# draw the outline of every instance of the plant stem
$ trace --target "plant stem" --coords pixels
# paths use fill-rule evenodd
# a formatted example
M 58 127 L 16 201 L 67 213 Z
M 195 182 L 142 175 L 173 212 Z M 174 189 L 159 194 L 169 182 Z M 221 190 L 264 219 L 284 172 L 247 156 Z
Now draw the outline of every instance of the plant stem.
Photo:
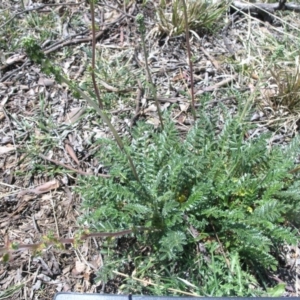
M 147 50 L 146 52 L 145 39 L 143 33 L 142 35 L 142 45 L 145 58 L 145 62 L 147 75 L 148 81 L 150 84 L 152 92 L 155 102 L 157 108 L 160 121 L 160 123 L 163 130 L 164 128 L 162 114 L 159 102 L 158 103 L 157 92 L 155 85 L 153 83 L 151 73 L 148 65 Z
M 158 101 L 157 95 L 157 91 L 152 79 L 151 73 L 149 68 L 148 59 L 148 55 L 146 47 L 145 38 L 145 30 L 144 17 L 142 14 L 138 14 L 136 18 L 136 20 L 138 24 L 140 33 L 141 33 L 142 45 L 143 50 L 145 59 L 145 64 L 147 76 L 147 80 L 151 87 L 151 91 L 153 95 L 157 109 L 159 117 L 160 123 L 163 130 L 164 128 L 162 114 L 159 102 Z
M 100 107 L 95 104 L 96 103 L 80 89 L 76 86 L 72 84 L 69 80 L 62 76 L 60 76 L 60 80 L 64 82 L 70 87 L 76 91 L 82 98 L 86 100 L 91 107 L 93 107 L 107 125 L 111 131 L 115 138 L 119 147 L 125 154 L 128 160 L 133 173 L 136 179 L 140 184 L 140 180 L 136 170 L 135 166 L 131 157 L 127 152 L 125 148 L 121 138 L 116 130 L 105 113 Z
M 58 237 L 50 238 L 46 236 L 45 240 L 39 243 L 31 244 L 20 244 L 15 242 L 7 241 L 5 247 L 0 248 L 0 256 L 6 253 L 17 251 L 21 251 L 30 250 L 34 251 L 40 248 L 44 245 L 50 245 L 69 244 L 73 244 L 76 242 L 76 238 L 60 238 Z M 113 232 L 101 232 L 85 233 L 79 234 L 77 241 L 83 241 L 88 238 L 95 237 L 117 237 L 126 235 L 132 233 L 144 231 L 154 230 L 158 230 L 144 227 L 137 227 L 135 228 L 121 231 Z M 15 243 L 15 248 L 11 247 Z
M 191 105 L 193 117 L 196 122 L 195 100 L 194 91 L 194 86 L 193 69 L 193 65 L 191 57 L 190 41 L 189 34 L 189 28 L 188 21 L 187 8 L 185 0 L 182 0 L 183 5 L 183 9 L 185 22 L 185 30 L 187 49 L 188 59 L 189 63 L 190 75 L 190 80 L 191 88 L 190 92 L 191 96 Z
M 101 101 L 99 90 L 96 82 L 95 75 L 95 53 L 96 47 L 95 49 L 96 41 L 96 37 L 95 18 L 95 11 L 94 0 L 90 0 L 91 19 L 92 21 L 92 64 L 91 73 L 93 85 L 97 99 L 99 104 L 99 108 L 102 109 L 104 108 L 102 100 Z

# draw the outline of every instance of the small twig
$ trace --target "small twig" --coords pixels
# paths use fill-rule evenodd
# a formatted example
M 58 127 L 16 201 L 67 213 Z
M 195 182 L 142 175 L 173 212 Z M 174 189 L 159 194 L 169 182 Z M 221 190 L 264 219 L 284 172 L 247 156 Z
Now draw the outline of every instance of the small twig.
M 200 47 L 200 49 L 207 57 L 212 63 L 217 70 L 221 69 L 220 68 L 220 65 L 219 64 L 206 50 L 202 47 Z
M 234 1 L 230 4 L 233 8 L 246 13 L 253 12 L 260 13 L 258 12 L 264 11 L 270 13 L 274 12 L 276 10 L 287 10 L 296 12 L 300 12 L 300 6 L 297 4 L 290 2 L 292 3 L 286 3 L 286 1 L 284 0 L 285 1 L 280 0 L 282 1 L 278 1 L 278 3 L 244 3 L 241 1 Z
M 61 166 L 77 173 L 81 175 L 87 175 L 91 176 L 91 175 L 95 176 L 95 174 L 91 173 L 83 172 L 85 171 L 78 170 L 72 167 L 55 160 L 49 158 L 41 154 L 39 154 L 39 158 L 40 157 L 57 165 Z M 110 175 L 104 174 L 97 174 L 97 176 L 108 178 L 110 177 Z
M 30 60 L 27 58 L 23 64 L 19 67 L 10 72 L 6 75 L 1 78 L 0 81 L 0 82 L 4 82 L 5 81 L 9 78 L 14 74 L 21 70 L 21 69 L 25 67 L 25 66 L 30 64 Z M 2 65 L 0 69 L 4 70 L 6 68 L 12 64 L 8 64 L 6 65 Z M 19 61 L 15 61 L 14 63 L 19 62 L 21 62 L 21 60 L 17 60 Z
M 67 41 L 75 38 L 79 36 L 81 37 L 87 35 L 89 31 L 89 29 L 87 29 L 80 32 L 77 32 L 71 35 L 70 35 L 63 39 L 57 41 L 57 40 L 52 44 L 50 46 L 46 47 L 47 43 L 44 47 L 45 42 L 42 46 L 43 51 L 46 51 L 54 47 Z
M 166 97 L 161 97 L 159 96 L 157 97 L 158 101 L 165 103 L 167 102 L 170 103 L 177 103 L 182 102 L 183 99 L 179 97 L 175 97 L 171 98 L 173 97 L 168 98 Z M 147 97 L 147 100 L 153 100 L 153 98 L 151 97 Z
M 100 79 L 98 79 L 98 82 L 106 89 L 110 92 L 121 93 L 126 93 L 134 90 L 132 89 L 134 88 L 120 89 L 116 88 L 108 84 L 102 80 Z
M 230 77 L 225 79 L 224 80 L 213 85 L 208 87 L 206 87 L 197 91 L 196 94 L 197 95 L 207 92 L 211 92 L 225 85 L 226 85 L 234 80 L 237 76 L 238 75 L 234 75 Z

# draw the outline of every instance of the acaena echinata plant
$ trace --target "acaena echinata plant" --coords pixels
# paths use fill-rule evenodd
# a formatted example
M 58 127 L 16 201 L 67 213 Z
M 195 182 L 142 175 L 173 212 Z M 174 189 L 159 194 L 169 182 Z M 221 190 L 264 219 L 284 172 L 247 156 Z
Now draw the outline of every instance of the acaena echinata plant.
M 300 181 L 294 163 L 299 154 L 300 144 L 299 138 L 295 138 L 288 147 L 274 146 L 269 150 L 265 135 L 248 140 L 247 133 L 251 126 L 246 122 L 241 122 L 239 116 L 233 117 L 224 109 L 215 108 L 208 112 L 199 111 L 199 118 L 186 137 L 182 137 L 169 117 L 165 117 L 164 130 L 154 130 L 151 126 L 141 122 L 133 129 L 131 139 L 125 145 L 135 162 L 140 181 L 136 181 L 126 163 L 126 157 L 111 141 L 104 139 L 98 141 L 102 148 L 96 155 L 112 176 L 108 179 L 90 177 L 77 186 L 83 201 L 81 222 L 96 231 L 102 230 L 109 231 L 125 228 L 145 227 L 150 229 L 132 239 L 123 239 L 124 244 L 107 243 L 103 249 L 104 263 L 98 275 L 104 280 L 114 277 L 114 271 L 121 272 L 129 266 L 134 266 L 135 274 L 140 274 L 155 282 L 158 276 L 179 283 L 178 277 L 186 280 L 196 287 L 207 275 L 194 270 L 201 258 L 211 261 L 213 259 L 222 260 L 222 268 L 227 268 L 229 277 L 236 276 L 233 265 L 238 262 L 252 276 L 257 276 L 256 269 L 275 271 L 278 265 L 276 249 L 285 243 L 296 243 L 297 233 L 290 224 L 294 222 L 295 214 L 300 212 L 299 195 Z M 220 124 L 220 113 L 223 117 L 224 123 Z M 231 296 L 239 293 L 233 290 Z

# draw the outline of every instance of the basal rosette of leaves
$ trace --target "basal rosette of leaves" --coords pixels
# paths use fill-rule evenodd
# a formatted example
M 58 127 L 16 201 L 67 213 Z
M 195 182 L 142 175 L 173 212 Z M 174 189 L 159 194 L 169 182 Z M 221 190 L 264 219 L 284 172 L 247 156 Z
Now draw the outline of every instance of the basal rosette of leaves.
M 249 127 L 240 123 L 237 118 L 232 118 L 223 111 L 225 124 L 219 125 L 217 110 L 209 116 L 203 113 L 196 124 L 185 137 L 180 136 L 173 122 L 166 122 L 164 131 L 155 130 L 152 126 L 141 123 L 133 130 L 132 135 L 126 146 L 135 164 L 141 182 L 136 180 L 128 164 L 126 157 L 112 140 L 100 140 L 101 147 L 97 157 L 111 175 L 110 179 L 100 177 L 84 178 L 79 183 L 79 191 L 82 196 L 84 214 L 80 220 L 92 230 L 99 231 L 116 231 L 127 228 L 148 227 L 148 231 L 136 233 L 135 238 L 130 238 L 120 246 L 120 241 L 105 241 L 103 246 L 104 264 L 98 275 L 105 280 L 114 277 L 113 270 L 126 271 L 130 266 L 134 266 L 136 276 L 151 278 L 173 278 L 178 287 L 186 288 L 178 278 L 183 278 L 199 288 L 192 289 L 203 294 L 244 296 L 253 294 L 248 284 L 257 274 L 257 270 L 275 270 L 277 265 L 276 254 L 282 244 L 296 242 L 296 233 L 289 225 L 299 211 L 299 178 L 296 172 L 293 176 L 289 171 L 293 169 L 299 150 L 299 139 L 294 139 L 287 147 L 269 147 L 265 135 L 252 140 L 245 137 Z M 239 267 L 239 273 L 231 269 L 233 256 Z M 229 287 L 224 277 L 233 279 L 233 284 Z M 218 292 L 214 287 L 218 280 Z M 211 287 L 206 285 L 212 280 Z

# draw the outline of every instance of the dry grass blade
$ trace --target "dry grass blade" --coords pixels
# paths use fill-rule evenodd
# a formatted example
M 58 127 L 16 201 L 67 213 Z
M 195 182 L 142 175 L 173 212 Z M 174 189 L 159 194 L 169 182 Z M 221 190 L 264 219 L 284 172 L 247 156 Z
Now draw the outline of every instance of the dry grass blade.
M 296 67 L 295 71 L 287 70 L 270 70 L 271 73 L 275 81 L 278 88 L 278 94 L 274 98 L 273 102 L 276 107 L 283 106 L 291 112 L 299 112 L 300 106 L 299 100 L 300 88 L 300 82 L 299 69 L 300 68 Z
M 207 1 L 198 1 L 188 0 L 186 2 L 187 8 L 188 22 L 188 26 L 190 30 L 202 30 L 204 29 L 211 30 L 215 24 L 215 23 L 221 16 L 226 9 L 226 5 L 212 4 Z M 175 35 L 179 35 L 185 31 L 185 24 L 183 12 L 183 5 L 181 0 L 173 0 L 170 4 L 170 8 L 166 8 L 161 5 L 157 9 L 157 18 L 158 16 L 157 30 L 160 34 Z
M 127 278 L 132 278 L 132 279 L 142 283 L 146 286 L 149 285 L 159 287 L 157 284 L 153 283 L 148 280 L 138 278 L 134 276 L 131 276 L 131 277 L 128 275 L 117 271 L 113 271 L 114 274 Z M 191 293 L 187 292 L 172 288 L 168 288 L 169 291 L 189 296 L 195 297 L 199 297 L 201 296 L 195 293 Z
M 13 299 L 12 296 L 23 288 L 24 284 L 19 284 L 21 285 L 16 285 L 9 288 L 2 292 L 0 292 L 0 300 L 9 299 Z

